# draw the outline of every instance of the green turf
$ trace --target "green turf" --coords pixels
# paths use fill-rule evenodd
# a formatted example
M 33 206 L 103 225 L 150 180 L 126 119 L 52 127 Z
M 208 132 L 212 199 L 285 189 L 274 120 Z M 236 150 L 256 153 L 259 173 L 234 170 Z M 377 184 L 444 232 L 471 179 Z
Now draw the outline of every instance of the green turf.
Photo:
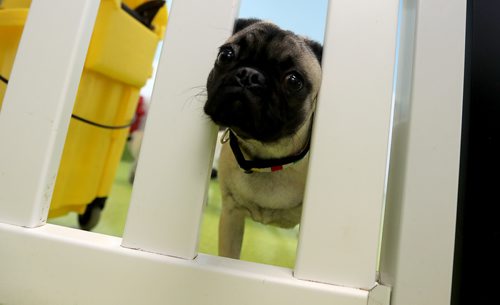
M 298 229 L 288 230 L 262 225 L 247 218 L 241 258 L 244 260 L 292 268 L 295 260 L 295 251 L 297 244 Z M 126 153 L 118 168 L 115 180 L 100 221 L 93 231 L 99 233 L 121 237 L 124 230 L 132 188 L 128 180 L 129 173 L 132 163 Z M 204 210 L 203 220 L 200 235 L 199 251 L 206 254 L 217 255 L 217 232 L 220 207 L 220 195 L 218 182 L 213 180 L 210 184 L 208 203 Z M 78 228 L 76 213 L 71 213 L 61 217 L 49 219 L 49 223 Z

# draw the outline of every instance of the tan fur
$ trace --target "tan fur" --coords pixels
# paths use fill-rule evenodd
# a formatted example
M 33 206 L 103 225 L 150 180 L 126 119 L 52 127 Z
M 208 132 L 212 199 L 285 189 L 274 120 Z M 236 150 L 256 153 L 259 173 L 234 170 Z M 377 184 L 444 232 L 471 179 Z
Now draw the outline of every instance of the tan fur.
M 296 226 L 300 221 L 305 184 L 308 165 L 308 156 L 292 166 L 281 171 L 270 173 L 257 173 L 247 174 L 243 172 L 236 161 L 229 144 L 223 145 L 219 162 L 219 173 L 222 197 L 222 209 L 219 227 L 219 255 L 239 259 L 244 230 L 245 217 L 249 217 L 258 222 L 289 228 Z M 306 145 L 309 137 L 315 103 L 321 80 L 321 68 L 313 53 L 306 47 L 303 41 L 295 36 L 290 36 L 277 45 L 268 48 L 276 51 L 277 56 L 291 55 L 297 59 L 297 63 L 313 85 L 313 89 L 304 104 L 304 109 L 309 115 L 295 135 L 277 141 L 273 143 L 264 143 L 254 140 L 244 140 L 238 137 L 238 141 L 245 157 L 249 159 L 258 158 L 262 159 L 279 158 L 299 153 Z M 232 42 L 242 35 L 247 35 L 250 30 L 254 30 L 258 24 L 248 29 L 244 29 L 227 41 Z M 256 34 L 252 34 L 256 44 L 263 43 Z

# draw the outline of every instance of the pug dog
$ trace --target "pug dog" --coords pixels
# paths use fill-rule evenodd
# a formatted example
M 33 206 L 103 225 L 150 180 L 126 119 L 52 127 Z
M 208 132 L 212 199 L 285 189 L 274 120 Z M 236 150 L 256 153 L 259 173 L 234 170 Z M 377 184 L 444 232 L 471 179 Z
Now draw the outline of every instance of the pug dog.
M 220 155 L 218 173 L 220 181 L 222 204 L 219 227 L 219 255 L 232 258 L 239 258 L 243 239 L 245 218 L 250 216 L 254 221 L 291 229 L 300 222 L 309 155 L 308 156 L 313 117 L 322 76 L 321 64 L 322 46 L 318 43 L 285 30 L 272 23 L 256 19 L 238 19 L 235 24 L 233 35 L 221 46 L 213 68 L 207 79 L 207 100 L 204 106 L 204 111 L 214 123 L 227 129 Z

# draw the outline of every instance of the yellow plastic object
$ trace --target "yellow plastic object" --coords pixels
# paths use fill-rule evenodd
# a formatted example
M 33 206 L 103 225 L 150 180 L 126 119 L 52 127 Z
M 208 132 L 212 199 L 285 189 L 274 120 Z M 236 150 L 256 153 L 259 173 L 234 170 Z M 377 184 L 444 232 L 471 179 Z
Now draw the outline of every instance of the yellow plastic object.
M 31 0 L 1 0 L 0 3 L 0 9 L 5 8 L 10 8 L 8 9 L 15 8 L 28 8 L 31 4 Z
M 74 115 L 102 125 L 113 126 L 127 125 L 132 121 L 139 98 L 140 89 L 152 75 L 152 64 L 158 43 L 162 39 L 167 19 L 166 7 L 162 8 L 153 22 L 154 30 L 149 29 L 135 19 L 122 9 L 120 0 L 102 0 L 100 6 L 73 110 Z M 108 197 L 128 134 L 128 128 L 114 129 L 101 128 L 72 118 L 70 123 L 48 217 L 60 216 L 72 211 L 82 214 L 88 205 L 96 198 Z M 0 74 L 9 79 L 17 48 L 28 12 L 28 7 L 31 1 L 13 0 L 4 0 L 0 13 Z M 123 2 L 133 9 L 147 0 L 127 0 Z M 6 86 L 0 83 L 0 108 Z
M 8 79 L 10 74 L 16 53 L 23 29 L 24 24 L 27 16 L 27 9 L 0 9 L 0 75 Z M 0 81 L 0 111 L 3 99 L 7 86 L 7 85 Z

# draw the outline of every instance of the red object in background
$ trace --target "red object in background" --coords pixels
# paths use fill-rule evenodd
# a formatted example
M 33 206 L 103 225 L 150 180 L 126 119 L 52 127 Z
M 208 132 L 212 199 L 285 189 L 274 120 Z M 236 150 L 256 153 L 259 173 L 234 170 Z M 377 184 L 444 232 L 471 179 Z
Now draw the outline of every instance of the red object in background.
M 140 128 L 145 115 L 146 115 L 146 109 L 144 101 L 144 97 L 140 96 L 134 119 L 134 121 L 131 126 L 130 129 L 129 133 L 131 134 L 132 133 Z

